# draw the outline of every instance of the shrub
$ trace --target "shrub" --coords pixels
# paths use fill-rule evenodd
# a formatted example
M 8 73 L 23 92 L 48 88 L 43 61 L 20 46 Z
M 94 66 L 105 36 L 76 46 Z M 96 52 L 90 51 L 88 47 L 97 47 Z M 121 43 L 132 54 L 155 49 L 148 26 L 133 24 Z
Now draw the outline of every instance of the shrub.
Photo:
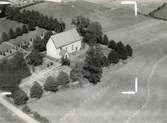
M 116 50 L 117 49 L 117 45 L 115 41 L 113 40 L 111 40 L 108 44 L 108 48 L 110 48 Z
M 72 82 L 79 81 L 83 76 L 82 77 L 83 68 L 82 63 L 77 63 L 72 69 L 70 72 L 70 79 Z
M 119 58 L 123 60 L 126 60 L 128 57 L 128 53 L 127 49 L 122 42 L 118 42 L 117 47 L 117 51 L 119 55 Z
M 104 35 L 103 39 L 102 44 L 107 45 L 108 45 L 109 40 L 107 36 L 108 35 Z
M 7 35 L 4 31 L 1 36 L 1 39 L 4 41 L 10 40 L 9 39 L 8 33 Z
M 33 98 L 41 98 L 41 97 L 43 93 L 43 92 L 42 88 L 40 84 L 36 82 L 35 81 L 31 89 L 30 90 L 30 97 Z
M 22 29 L 23 33 L 28 33 L 28 29 L 26 25 L 23 25 Z
M 113 50 L 109 53 L 108 57 L 108 61 L 111 63 L 117 64 L 119 61 L 119 53 L 118 55 L 117 51 Z
M 126 48 L 128 52 L 128 56 L 130 56 L 131 57 L 133 53 L 133 50 L 131 46 L 129 45 L 127 45 Z
M 57 77 L 56 80 L 58 85 L 63 85 L 64 86 L 68 84 L 69 82 L 69 78 L 68 74 L 62 71 L 61 71 Z
M 47 91 L 51 91 L 56 92 L 58 89 L 58 85 L 55 78 L 54 78 L 50 76 L 46 79 L 46 81 L 44 85 L 44 89 Z
M 89 82 L 93 83 L 94 84 L 98 84 L 96 83 L 100 82 L 102 75 L 102 68 L 101 61 L 101 57 L 99 57 L 99 54 L 97 50 L 97 48 L 92 48 L 94 47 L 90 48 L 87 52 L 86 58 L 85 60 L 84 67 L 83 65 L 84 72 L 83 76 L 87 79 L 90 81 Z
M 28 100 L 28 96 L 27 95 L 23 90 L 19 89 L 17 91 L 13 92 L 12 96 L 15 104 L 18 105 L 26 104 L 26 103 Z
M 9 35 L 10 39 L 12 39 L 16 38 L 16 35 L 12 28 L 9 30 Z
M 33 49 L 31 53 L 28 57 L 29 61 L 28 63 L 32 65 L 37 66 L 41 65 L 43 62 L 43 57 L 38 50 L 34 49 L 34 51 Z
M 33 117 L 38 121 L 41 123 L 50 123 L 50 121 L 46 118 L 42 116 L 36 112 L 33 112 Z
M 17 36 L 21 36 L 23 33 L 20 27 L 17 27 L 16 30 L 16 34 Z
M 108 58 L 104 55 L 102 58 L 101 63 L 102 67 L 106 67 L 109 66 L 109 62 Z
M 28 30 L 32 31 L 35 30 L 35 26 L 34 26 L 31 24 L 28 25 Z
M 31 114 L 32 112 L 30 108 L 26 105 L 22 108 L 22 111 L 27 114 Z

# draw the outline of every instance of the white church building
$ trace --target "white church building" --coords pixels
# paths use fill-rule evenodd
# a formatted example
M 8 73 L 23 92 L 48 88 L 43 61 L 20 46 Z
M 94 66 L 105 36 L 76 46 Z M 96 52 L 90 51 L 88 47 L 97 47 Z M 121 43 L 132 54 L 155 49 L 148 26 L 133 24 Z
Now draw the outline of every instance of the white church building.
M 51 36 L 46 46 L 47 52 L 47 56 L 54 57 L 52 58 L 59 59 L 63 57 L 69 57 L 69 54 L 77 51 L 81 49 L 81 44 L 82 38 L 79 34 L 76 29 L 71 29 L 73 30 L 69 30 L 61 33 L 56 34 Z

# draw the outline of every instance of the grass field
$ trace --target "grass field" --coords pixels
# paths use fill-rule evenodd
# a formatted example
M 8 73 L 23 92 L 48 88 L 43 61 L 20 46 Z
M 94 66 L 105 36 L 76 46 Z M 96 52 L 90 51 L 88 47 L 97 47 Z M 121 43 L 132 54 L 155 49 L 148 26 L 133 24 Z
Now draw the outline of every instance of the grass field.
M 131 1 L 136 1 L 138 6 L 138 12 L 143 13 L 141 14 L 146 14 L 146 15 L 148 14 L 160 6 L 165 2 L 167 1 L 165 0 L 146 0 L 148 1 L 144 0 L 133 0 Z M 117 8 L 121 6 L 123 7 L 127 7 L 127 6 L 133 10 L 134 10 L 134 6 L 132 5 L 133 6 L 129 5 L 122 5 L 120 4 L 122 0 L 84 0 L 87 1 L 98 4 L 105 6 L 103 7 L 112 8 Z
M 134 12 L 130 10 L 130 8 L 129 7 L 125 7 L 117 9 L 107 8 L 101 6 L 97 4 L 84 1 L 80 0 L 82 1 L 78 1 L 65 3 L 59 4 L 61 3 L 47 2 L 43 3 L 26 8 L 28 10 L 35 10 L 40 12 L 46 15 L 51 16 L 58 18 L 62 17 L 66 23 L 67 25 L 67 29 L 72 28 L 71 22 L 72 18 L 73 18 L 80 15 L 88 17 L 93 21 L 97 21 L 101 23 L 104 29 L 104 31 L 109 31 L 126 26 L 136 24 L 148 19 L 149 18 L 140 15 L 137 17 L 134 16 Z
M 162 7 L 158 10 L 152 13 L 152 14 L 154 17 L 163 19 L 167 20 L 167 3 L 166 5 Z
M 0 103 L 0 123 L 24 123 L 24 121 L 23 121 L 16 116 L 7 109 L 2 105 Z
M 125 23 L 118 25 L 119 27 L 114 28 L 115 30 L 107 33 L 108 37 L 117 41 L 122 41 L 126 44 L 127 43 L 131 44 L 134 49 L 134 58 L 128 61 L 126 65 L 120 65 L 111 67 L 108 71 L 103 74 L 102 82 L 95 86 L 91 86 L 86 88 L 69 89 L 60 91 L 52 94 L 41 99 L 28 105 L 36 111 L 38 111 L 41 115 L 45 116 L 53 122 L 68 123 L 135 123 L 166 123 L 166 119 L 165 114 L 167 114 L 167 109 L 165 104 L 167 103 L 166 96 L 166 82 L 165 84 L 166 76 L 166 69 L 161 70 L 167 64 L 162 60 L 167 53 L 167 29 L 167 23 L 163 21 L 159 20 L 150 19 L 146 19 L 139 16 L 140 22 L 136 23 L 135 24 L 136 20 L 131 20 L 129 25 Z M 134 81 L 135 77 L 139 77 L 139 92 L 135 95 L 123 95 L 119 92 L 123 91 L 132 90 L 134 85 Z M 124 16 L 124 20 L 127 20 L 128 16 Z M 117 18 L 120 23 L 122 22 Z

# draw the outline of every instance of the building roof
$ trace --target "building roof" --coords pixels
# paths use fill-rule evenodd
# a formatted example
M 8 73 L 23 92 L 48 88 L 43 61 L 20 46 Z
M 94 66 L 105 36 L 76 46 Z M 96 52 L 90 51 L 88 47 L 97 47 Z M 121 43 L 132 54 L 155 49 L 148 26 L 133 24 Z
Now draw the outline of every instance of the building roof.
M 36 37 L 42 35 L 40 34 L 48 32 L 44 29 L 39 28 L 35 30 L 24 34 L 22 36 L 18 36 L 17 38 L 9 40 L 9 44 L 10 43 L 16 46 L 17 46 L 22 43 L 27 42 L 28 42 L 32 39 L 36 39 Z
M 81 40 L 82 38 L 79 34 L 76 29 L 72 29 L 61 33 L 56 34 L 52 36 L 51 35 L 51 40 L 52 40 L 56 48 L 59 48 L 67 45 Z

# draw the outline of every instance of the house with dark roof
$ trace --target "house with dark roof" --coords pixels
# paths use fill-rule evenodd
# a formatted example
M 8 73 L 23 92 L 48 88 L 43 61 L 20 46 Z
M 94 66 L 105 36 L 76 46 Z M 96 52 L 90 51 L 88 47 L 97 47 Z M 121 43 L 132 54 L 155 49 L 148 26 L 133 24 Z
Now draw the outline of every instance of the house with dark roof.
M 61 33 L 56 34 L 51 36 L 48 42 L 46 47 L 47 49 L 47 56 L 54 57 L 52 58 L 59 59 L 66 56 L 67 58 L 69 55 L 69 54 L 77 51 L 80 50 L 81 46 L 81 42 L 82 38 L 79 34 L 76 29 L 72 29 Z

